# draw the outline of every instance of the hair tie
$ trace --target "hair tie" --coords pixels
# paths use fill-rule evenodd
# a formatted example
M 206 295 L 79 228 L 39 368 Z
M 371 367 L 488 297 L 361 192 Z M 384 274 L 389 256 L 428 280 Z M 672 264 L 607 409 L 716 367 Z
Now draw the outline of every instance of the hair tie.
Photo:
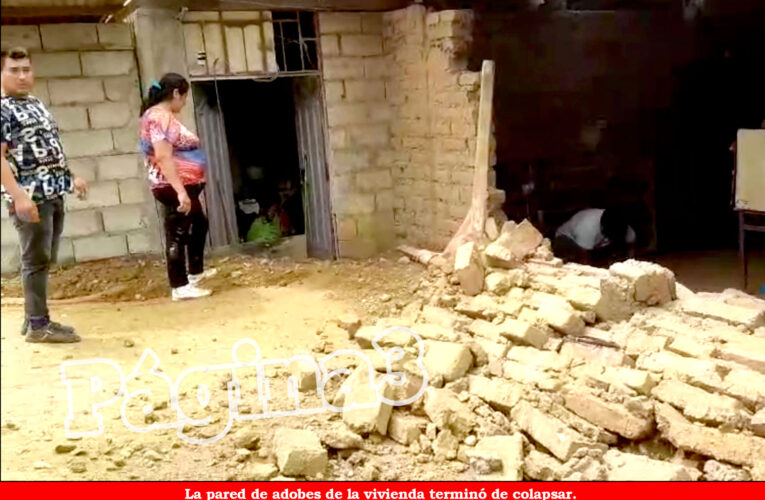
M 152 79 L 151 82 L 151 87 L 158 88 L 156 89 L 161 90 L 161 85 L 156 79 Z

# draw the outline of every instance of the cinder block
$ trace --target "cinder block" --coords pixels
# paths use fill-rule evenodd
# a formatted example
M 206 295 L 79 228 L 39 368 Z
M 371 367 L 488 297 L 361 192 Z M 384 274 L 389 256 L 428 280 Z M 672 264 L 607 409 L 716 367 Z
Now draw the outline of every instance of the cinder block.
M 135 153 L 139 151 L 139 139 L 138 124 L 119 129 L 114 129 L 111 131 L 113 139 L 114 150 L 119 153 Z
M 90 118 L 90 125 L 92 129 L 113 128 L 118 128 L 127 126 L 131 119 L 132 114 L 128 104 L 124 102 L 110 102 L 88 106 L 88 114 Z
M 333 205 L 335 208 L 337 213 L 343 215 L 361 215 L 372 214 L 375 210 L 375 201 L 374 194 L 366 194 L 355 192 L 357 193 L 352 193 L 340 199 L 335 199 Z
M 342 217 L 338 219 L 338 239 L 343 240 L 351 240 L 357 236 L 357 231 L 356 220 L 351 217 Z
M 118 187 L 116 182 L 99 182 L 90 184 L 87 197 L 83 200 L 81 200 L 75 196 L 70 196 L 66 197 L 66 205 L 68 211 L 72 211 L 113 206 L 120 204 Z
M 122 204 L 118 206 L 105 208 L 102 212 L 103 216 L 104 230 L 109 233 L 130 231 L 148 227 L 148 222 L 145 218 L 144 210 L 145 204 Z
M 34 86 L 32 90 L 32 95 L 36 97 L 47 106 L 49 106 L 51 102 L 50 95 L 48 88 L 48 81 L 44 79 L 38 79 L 36 78 Z
M 339 253 L 342 258 L 363 259 L 371 257 L 377 253 L 377 246 L 374 240 L 362 238 L 355 238 L 351 240 L 339 240 Z
M 61 265 L 73 263 L 75 261 L 74 256 L 74 249 L 72 240 L 68 238 L 62 238 L 59 242 L 58 253 L 57 258 L 55 264 Z
M 342 102 L 345 97 L 345 90 L 343 81 L 333 81 L 325 83 L 325 88 L 326 102 L 330 105 Z
M 363 191 L 369 191 L 373 192 L 382 189 L 391 189 L 393 186 L 393 181 L 389 169 L 384 169 L 382 170 L 376 170 L 361 172 L 356 175 L 356 184 L 359 189 Z
M 66 155 L 72 158 L 105 154 L 113 150 L 112 136 L 109 130 L 92 130 L 87 131 L 83 131 L 63 132 L 61 137 Z
M 358 125 L 353 127 L 349 127 L 349 133 L 350 141 L 353 146 L 388 146 L 390 142 L 390 135 L 388 125 L 384 124 L 374 124 L 370 125 Z
M 75 260 L 79 262 L 93 260 L 104 259 L 128 255 L 127 240 L 124 235 L 111 236 L 107 235 L 98 235 L 73 240 Z
M 35 51 L 41 49 L 41 40 L 38 26 L 34 25 L 3 25 L 0 36 L 1 43 L 3 48 L 23 47 L 31 51 Z
M 97 27 L 98 38 L 100 46 L 107 49 L 129 49 L 133 48 L 133 43 L 131 29 L 131 25 L 126 23 L 111 23 L 107 24 L 98 24 Z
M 369 12 L 367 13 L 362 13 L 362 32 L 366 33 L 375 34 L 382 34 L 383 30 L 383 14 L 378 12 Z
M 363 59 L 357 58 L 348 58 L 343 57 L 339 58 L 330 58 L 325 60 L 323 65 L 324 73 L 324 78 L 329 81 L 335 80 L 363 78 L 364 74 L 364 63 Z
M 49 24 L 40 26 L 43 49 L 47 51 L 55 51 L 73 49 L 98 48 L 97 24 L 73 23 L 62 23 L 60 24 Z
M 387 189 L 385 190 L 381 190 L 375 193 L 375 205 L 376 211 L 392 210 L 395 204 L 395 200 L 394 191 L 391 189 Z
M 100 52 L 88 52 L 80 53 L 81 57 L 83 74 L 87 76 L 108 76 L 129 75 L 135 68 L 135 57 L 133 51 L 102 51 Z
M 321 34 L 338 33 L 360 33 L 362 30 L 362 17 L 360 13 L 334 12 L 321 12 L 319 15 L 319 29 Z
M 369 119 L 369 110 L 365 103 L 344 103 L 342 104 L 336 104 L 328 107 L 327 111 L 328 119 L 328 123 L 330 127 L 363 124 L 368 123 Z
M 102 102 L 105 98 L 103 84 L 100 79 L 81 79 L 68 79 L 64 80 L 52 79 L 48 81 L 48 87 L 52 104 L 57 105 Z
M 81 158 L 75 159 L 68 160 L 68 165 L 74 176 L 80 177 L 90 183 L 96 180 L 97 167 L 95 158 Z
M 372 58 L 364 58 L 363 63 L 363 73 L 365 78 L 370 79 L 378 79 L 387 77 L 389 73 L 389 68 L 390 66 L 387 59 L 383 57 L 374 57 Z
M 20 250 L 18 245 L 3 245 L 0 252 L 0 270 L 3 274 L 10 273 L 14 273 L 18 271 L 20 267 Z
M 143 203 L 150 199 L 148 184 L 144 179 L 127 179 L 119 182 L 119 192 L 120 202 L 124 204 Z
M 333 175 L 340 175 L 369 167 L 371 162 L 369 153 L 362 150 L 357 149 L 353 150 L 345 150 L 333 152 L 330 165 Z
M 340 37 L 341 54 L 345 56 L 373 56 L 382 55 L 383 51 L 382 42 L 382 38 L 378 35 L 344 35 Z
M 162 249 L 159 233 L 158 233 L 156 228 L 154 229 L 150 228 L 132 232 L 127 234 L 128 248 L 130 254 L 140 254 L 159 253 Z
M 97 159 L 98 178 L 102 181 L 107 180 L 118 180 L 135 178 L 139 176 L 141 172 L 140 167 L 142 164 L 141 156 L 134 154 L 128 154 L 126 155 L 120 155 L 102 156 Z
M 134 75 L 128 76 L 108 77 L 103 79 L 104 88 L 107 100 L 115 102 L 127 102 L 134 99 L 138 102 L 141 98 L 139 89 L 138 78 Z M 132 111 L 137 115 L 138 109 Z
M 82 75 L 79 53 L 75 52 L 62 52 L 60 53 L 42 53 L 34 55 L 34 62 L 35 76 L 44 77 L 73 77 Z
M 17 232 L 12 219 L 8 218 L 1 219 L 0 232 L 0 241 L 3 246 L 12 245 L 17 245 L 19 241 Z
M 361 101 L 366 101 L 385 100 L 385 86 L 383 80 L 363 80 L 359 81 L 345 81 L 345 88 L 346 100 L 350 102 Z
M 340 52 L 339 35 L 333 34 L 327 35 L 322 35 L 320 40 L 321 46 L 321 52 L 324 57 L 339 56 Z
M 62 235 L 65 237 L 78 237 L 87 236 L 102 232 L 103 229 L 101 221 L 101 215 L 98 210 L 93 209 L 89 210 L 80 210 L 67 213 L 64 220 L 64 227 Z
M 53 115 L 58 126 L 61 131 L 84 130 L 88 129 L 89 124 L 87 110 L 85 107 L 75 106 L 59 106 L 55 107 L 51 107 L 50 110 Z

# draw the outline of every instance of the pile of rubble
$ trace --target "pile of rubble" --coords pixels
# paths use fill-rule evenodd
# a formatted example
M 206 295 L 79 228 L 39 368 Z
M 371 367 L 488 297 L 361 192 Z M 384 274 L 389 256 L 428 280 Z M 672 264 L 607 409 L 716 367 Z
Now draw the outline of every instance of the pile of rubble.
M 407 326 L 424 339 L 424 363 L 428 386 L 424 394 L 409 405 L 394 408 L 384 403 L 342 413 L 344 442 L 355 436 L 382 435 L 409 447 L 410 452 L 426 460 L 459 461 L 479 480 L 765 480 L 765 301 L 731 289 L 719 294 L 695 294 L 675 281 L 673 273 L 655 264 L 630 260 L 604 269 L 564 263 L 552 255 L 549 243 L 530 223 L 507 222 L 484 249 L 471 242 L 459 248 L 452 268 L 435 258 L 415 299 L 396 316 L 365 327 L 349 318 L 337 322 L 373 361 L 378 383 L 388 367 L 371 343 L 386 326 Z M 278 466 L 284 475 L 313 476 L 325 470 L 331 439 L 315 437 L 310 431 L 286 430 L 289 435 L 275 441 Z M 424 375 L 415 364 L 418 349 L 411 334 L 391 334 L 381 339 L 382 349 L 400 348 L 401 357 L 390 369 L 408 373 L 406 385 L 385 387 L 388 398 L 403 401 L 420 389 Z M 363 399 L 371 383 L 368 370 L 360 365 L 347 379 L 332 402 L 338 407 Z

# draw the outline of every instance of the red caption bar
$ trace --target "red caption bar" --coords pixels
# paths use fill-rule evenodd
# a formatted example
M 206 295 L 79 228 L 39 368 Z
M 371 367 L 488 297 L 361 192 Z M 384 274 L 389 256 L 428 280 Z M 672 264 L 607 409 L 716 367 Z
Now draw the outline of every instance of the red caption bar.
M 765 483 L 683 483 L 613 482 L 609 483 L 463 482 L 307 482 L 287 483 L 283 482 L 255 483 L 234 482 L 228 483 L 200 482 L 75 482 L 5 482 L 0 484 L 0 490 L 5 498 L 26 498 L 61 497 L 63 492 L 66 498 L 107 498 L 111 500 L 129 499 L 206 500 L 587 500 L 591 499 L 624 500 L 634 499 L 655 500 L 659 498 L 732 500 L 762 498 L 765 493 Z

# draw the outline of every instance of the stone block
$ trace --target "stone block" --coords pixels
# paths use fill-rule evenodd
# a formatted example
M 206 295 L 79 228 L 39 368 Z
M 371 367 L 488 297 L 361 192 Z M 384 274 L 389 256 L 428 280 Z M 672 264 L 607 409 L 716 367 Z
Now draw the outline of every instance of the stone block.
M 34 55 L 34 60 L 35 76 L 40 78 L 53 77 L 76 77 L 82 75 L 79 52 L 61 52 L 59 53 L 43 53 Z
M 631 283 L 635 300 L 650 305 L 661 305 L 676 299 L 675 279 L 674 274 L 667 269 L 654 263 L 629 260 L 613 264 L 609 269 L 611 273 L 625 279 Z
M 76 237 L 88 236 L 94 234 L 102 232 L 103 230 L 101 215 L 98 210 L 80 210 L 67 213 L 64 220 L 64 227 L 62 236 L 71 238 Z
M 728 425 L 740 428 L 749 422 L 750 417 L 744 405 L 736 399 L 727 396 L 711 393 L 697 387 L 692 386 L 676 380 L 664 380 L 651 391 L 653 397 L 663 402 L 671 405 L 681 410 L 685 416 L 691 419 L 717 425 Z
M 274 434 L 273 444 L 278 466 L 282 474 L 286 476 L 315 476 L 324 472 L 328 463 L 328 457 L 327 452 L 321 444 L 319 437 L 312 431 L 301 429 L 278 428 Z
M 90 185 L 86 199 L 81 200 L 75 196 L 70 196 L 66 197 L 66 206 L 68 211 L 82 210 L 86 209 L 107 207 L 112 206 L 119 205 L 120 201 L 116 182 L 98 182 Z
M 621 351 L 614 349 L 605 347 L 574 342 L 564 342 L 560 350 L 560 354 L 574 360 L 578 359 L 596 363 L 603 366 L 609 366 L 614 367 L 625 366 L 631 363 L 631 360 Z
M 86 78 L 88 79 L 64 79 L 66 80 L 53 79 L 48 81 L 48 87 L 50 94 L 50 98 L 53 105 L 60 105 L 86 103 L 94 103 L 103 101 L 105 98 L 103 83 L 100 79 Z
M 664 351 L 640 356 L 637 361 L 637 368 L 657 373 L 663 373 L 664 379 L 671 378 L 714 391 L 719 390 L 724 386 L 721 374 L 716 364 L 711 361 L 687 358 Z
M 459 281 L 460 286 L 465 295 L 474 296 L 478 294 L 482 291 L 484 279 L 484 272 L 477 246 L 475 242 L 469 242 L 460 246 L 456 251 L 454 265 L 454 274 Z
M 131 254 L 148 254 L 157 253 L 162 250 L 161 241 L 157 229 L 148 228 L 143 230 L 131 232 L 127 234 L 127 240 L 129 252 Z
M 142 179 L 127 179 L 125 180 L 119 181 L 119 191 L 120 203 L 125 204 L 136 204 L 145 202 L 150 199 L 149 191 L 147 182 Z
M 755 434 L 761 437 L 765 437 L 765 406 L 757 412 L 757 413 L 753 415 L 749 423 L 749 426 L 754 433 Z
M 140 156 L 133 154 L 119 155 L 101 156 L 96 159 L 98 176 L 99 180 L 115 180 L 132 179 L 140 176 L 142 172 L 140 167 L 142 163 Z
M 704 474 L 704 479 L 707 481 L 725 482 L 736 481 L 751 481 L 752 478 L 748 472 L 740 468 L 736 467 L 713 460 L 709 460 L 705 462 L 703 470 Z
M 3 25 L 2 29 L 1 38 L 3 48 L 23 47 L 30 51 L 36 51 L 41 49 L 41 39 L 39 29 L 37 25 Z
M 692 481 L 698 473 L 692 474 L 687 467 L 669 462 L 651 459 L 645 456 L 625 453 L 615 449 L 610 449 L 603 456 L 604 461 L 609 470 L 608 481 Z
M 345 97 L 347 101 L 352 102 L 381 101 L 385 100 L 385 86 L 383 80 L 353 80 L 345 82 Z
M 712 428 L 693 424 L 687 420 L 676 410 L 669 405 L 658 403 L 655 408 L 658 428 L 664 439 L 668 440 L 672 445 L 685 451 L 711 457 L 721 461 L 737 465 L 758 466 L 765 462 L 765 439 L 743 434 L 725 432 Z
M 345 34 L 340 37 L 340 45 L 342 55 L 347 56 L 361 57 L 382 55 L 383 51 L 382 40 L 379 35 L 369 35 L 363 34 L 359 35 L 349 34 Z
M 321 49 L 322 54 L 325 58 L 339 56 L 340 54 L 340 39 L 339 35 L 335 34 L 329 34 L 327 35 L 323 35 L 320 37 Z
M 455 343 L 432 341 L 426 342 L 426 353 L 422 361 L 430 378 L 441 376 L 447 383 L 461 378 L 472 367 L 473 361 L 472 354 L 467 346 Z
M 390 422 L 388 428 L 388 434 L 391 439 L 403 445 L 407 446 L 414 442 L 418 441 L 428 423 L 427 419 L 412 415 L 408 415 L 402 412 L 394 411 L 391 416 Z
M 107 24 L 98 24 L 97 29 L 99 44 L 106 49 L 132 49 L 133 43 L 131 29 L 131 25 L 126 23 L 111 23 Z
M 546 414 L 525 402 L 520 402 L 511 412 L 512 418 L 523 431 L 535 441 L 548 450 L 556 457 L 564 462 L 569 460 L 578 449 L 593 449 L 593 444 L 578 433 L 564 424 L 559 420 Z
M 60 24 L 45 24 L 40 26 L 43 49 L 47 51 L 78 50 L 98 47 L 97 23 L 62 23 Z
M 395 202 L 394 191 L 391 189 L 379 191 L 375 194 L 375 208 L 377 212 L 389 211 L 393 209 Z
M 526 274 L 522 270 L 516 269 L 517 270 L 494 272 L 488 274 L 485 279 L 485 287 L 488 292 L 498 296 L 505 295 L 512 287 L 523 287 L 527 282 Z
M 376 254 L 377 250 L 377 245 L 375 241 L 363 238 L 355 238 L 351 240 L 341 240 L 339 243 L 339 253 L 341 257 L 353 259 L 363 259 L 368 258 Z
M 60 130 L 64 132 L 79 130 L 87 130 L 89 127 L 87 108 L 79 106 L 57 106 L 49 108 Z
M 356 186 L 361 190 L 367 192 L 373 192 L 382 189 L 391 189 L 393 186 L 393 181 L 390 170 L 386 169 L 377 169 L 375 170 L 369 170 L 357 173 L 356 175 Z
M 524 365 L 515 361 L 506 361 L 502 364 L 501 373 L 502 377 L 527 386 L 536 387 L 545 391 L 557 391 L 563 386 L 563 382 L 555 375 L 544 371 L 537 367 Z
M 326 81 L 340 80 L 359 79 L 364 78 L 364 62 L 362 58 L 341 57 L 336 58 L 329 58 L 325 60 L 323 68 L 324 72 L 324 77 Z
M 75 262 L 74 253 L 73 241 L 68 238 L 62 238 L 59 243 L 58 253 L 56 263 L 60 265 L 65 264 L 70 264 Z
M 82 70 L 84 75 L 89 76 L 112 76 L 127 75 L 136 69 L 135 60 L 135 56 L 133 51 L 101 51 L 99 52 L 85 52 L 81 53 Z
M 336 12 L 321 12 L 319 15 L 319 30 L 321 34 L 338 33 L 360 33 L 362 30 L 362 13 Z
M 122 235 L 117 236 L 99 235 L 80 238 L 73 240 L 75 260 L 79 262 L 117 257 L 123 256 L 128 254 L 127 243 L 126 237 Z
M 538 317 L 554 329 L 568 335 L 580 335 L 584 333 L 585 327 L 585 323 L 574 311 L 570 310 L 550 304 L 544 304 L 537 312 Z
M 50 106 L 51 102 L 50 94 L 48 88 L 48 81 L 40 78 L 35 80 L 35 84 L 32 90 L 31 94 L 36 97 L 47 106 Z
M 506 359 L 531 367 L 539 369 L 543 371 L 550 371 L 563 372 L 569 369 L 571 363 L 571 359 L 556 352 L 539 350 L 531 347 L 519 346 L 512 346 L 507 353 Z
M 321 436 L 321 441 L 327 445 L 330 448 L 337 450 L 346 450 L 359 449 L 363 447 L 364 439 L 360 436 L 347 429 L 348 428 L 341 424 L 340 425 L 334 426 L 328 429 L 324 429 Z
M 510 340 L 524 344 L 530 345 L 539 349 L 543 347 L 549 339 L 549 335 L 543 330 L 531 324 L 518 320 L 507 318 L 500 325 L 502 335 Z
M 468 391 L 483 400 L 495 409 L 509 413 L 512 409 L 521 399 L 525 391 L 523 386 L 509 381 L 493 378 L 488 378 L 480 376 L 468 376 L 468 382 L 469 386 Z
M 383 375 L 373 372 L 374 380 L 370 380 L 368 371 L 366 366 L 361 366 L 343 383 L 347 390 L 344 394 L 342 418 L 346 425 L 355 432 L 362 435 L 376 432 L 382 435 L 386 435 L 393 407 L 380 401 L 376 390 L 377 384 L 381 383 Z M 383 396 L 388 399 L 393 397 L 392 386 L 386 384 L 383 389 Z M 361 408 L 352 408 L 352 405 L 361 405 Z
M 115 128 L 126 127 L 130 122 L 133 114 L 127 102 L 110 102 L 92 105 L 88 107 L 88 113 L 90 120 L 90 125 L 92 129 Z
M 765 339 L 753 337 L 736 342 L 729 342 L 723 345 L 716 347 L 713 354 L 715 358 L 736 362 L 761 373 L 765 374 Z
M 650 435 L 654 425 L 653 416 L 648 412 L 643 415 L 630 411 L 623 405 L 607 402 L 594 395 L 582 390 L 574 390 L 565 395 L 565 406 L 581 417 L 598 426 L 632 440 L 641 439 Z
M 141 204 L 123 204 L 106 208 L 102 210 L 104 229 L 107 232 L 125 232 L 144 228 L 148 227 L 148 221 L 144 213 L 145 205 Z
M 358 103 L 352 104 L 344 103 L 331 106 L 327 108 L 328 123 L 330 127 L 335 127 L 366 124 L 369 120 L 369 109 L 367 105 L 363 103 Z
M 362 58 L 363 72 L 364 78 L 372 80 L 375 79 L 385 78 L 389 71 L 389 66 L 383 58 L 372 57 Z
M 690 315 L 711 318 L 727 322 L 733 325 L 741 325 L 749 329 L 753 330 L 759 327 L 765 326 L 765 310 L 751 308 L 728 304 L 721 301 L 701 298 L 695 298 L 693 299 L 680 301 L 680 307 L 683 312 Z
M 562 464 L 554 458 L 533 448 L 524 458 L 524 473 L 529 477 L 538 481 L 548 481 L 559 480 L 562 475 Z
M 433 423 L 441 430 L 449 430 L 459 439 L 463 439 L 472 432 L 477 423 L 476 416 L 466 404 L 461 402 L 453 392 L 447 389 L 437 389 L 433 387 L 429 387 L 426 391 L 425 395 L 424 410 L 429 419 Z
M 335 209 L 338 214 L 347 215 L 365 215 L 374 213 L 375 207 L 375 199 L 374 194 L 369 194 L 357 193 L 351 195 L 344 199 L 335 201 Z

